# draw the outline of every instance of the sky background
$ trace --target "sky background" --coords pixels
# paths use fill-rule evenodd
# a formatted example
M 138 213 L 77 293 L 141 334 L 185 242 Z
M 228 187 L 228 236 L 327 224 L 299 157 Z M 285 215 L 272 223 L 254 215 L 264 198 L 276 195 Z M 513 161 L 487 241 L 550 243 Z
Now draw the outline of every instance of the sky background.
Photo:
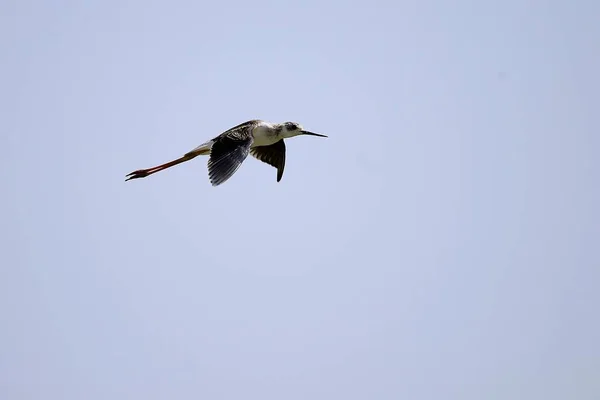
M 600 4 L 596 1 L 371 1 L 367 2 L 169 1 L 2 1 L 0 5 L 0 217 L 0 398 L 5 399 L 509 399 L 600 399 L 600 293 L 600 195 L 599 182 Z M 292 120 L 330 138 L 299 137 L 287 140 L 287 163 L 283 180 L 277 184 L 275 169 L 250 157 L 230 180 L 215 189 L 208 181 L 205 157 L 146 178 L 125 183 L 124 174 L 171 160 L 233 126 L 253 118 L 277 122 Z

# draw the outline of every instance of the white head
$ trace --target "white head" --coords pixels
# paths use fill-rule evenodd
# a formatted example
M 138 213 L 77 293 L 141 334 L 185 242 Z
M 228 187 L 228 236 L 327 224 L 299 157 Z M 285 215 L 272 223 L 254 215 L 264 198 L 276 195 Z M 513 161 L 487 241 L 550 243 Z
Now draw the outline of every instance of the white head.
M 283 138 L 290 138 L 295 136 L 304 135 L 309 135 L 321 137 L 327 137 L 327 136 L 306 131 L 303 128 L 299 123 L 293 122 L 285 122 L 280 125 L 281 129 L 280 136 Z

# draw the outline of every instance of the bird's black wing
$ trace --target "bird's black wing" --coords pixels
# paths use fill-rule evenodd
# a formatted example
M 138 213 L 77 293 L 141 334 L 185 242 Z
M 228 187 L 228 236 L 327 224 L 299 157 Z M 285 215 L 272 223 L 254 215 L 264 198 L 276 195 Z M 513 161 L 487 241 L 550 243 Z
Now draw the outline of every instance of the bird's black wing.
M 218 140 L 222 136 L 243 134 L 249 131 L 251 132 L 262 120 L 249 120 L 233 127 L 225 131 L 212 140 L 214 141 Z
M 250 154 L 259 160 L 277 168 L 277 183 L 281 180 L 284 171 L 286 154 L 286 149 L 285 144 L 283 139 L 273 144 L 268 146 L 263 146 L 255 147 L 250 150 Z
M 213 186 L 218 186 L 226 181 L 236 172 L 248 155 L 253 139 L 251 135 L 241 131 L 235 131 L 227 132 L 214 139 L 208 163 L 209 178 Z

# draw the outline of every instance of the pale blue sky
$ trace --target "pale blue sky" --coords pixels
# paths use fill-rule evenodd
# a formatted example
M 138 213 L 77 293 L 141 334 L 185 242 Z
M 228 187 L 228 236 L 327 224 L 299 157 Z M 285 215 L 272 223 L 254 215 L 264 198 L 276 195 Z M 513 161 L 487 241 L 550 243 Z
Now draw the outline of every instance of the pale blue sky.
M 545 1 L 274 2 L 6 1 L 0 2 L 0 176 L 2 180 L 0 278 L 0 399 L 19 399 L 600 399 L 599 303 L 600 255 L 599 171 L 600 5 L 597 1 Z M 224 186 L 210 186 L 204 157 L 142 180 L 124 183 L 124 174 L 173 159 L 224 130 L 252 118 L 299 121 L 306 129 L 329 135 L 328 139 L 303 137 L 287 140 L 287 166 L 282 182 L 276 184 L 276 170 L 250 157 Z

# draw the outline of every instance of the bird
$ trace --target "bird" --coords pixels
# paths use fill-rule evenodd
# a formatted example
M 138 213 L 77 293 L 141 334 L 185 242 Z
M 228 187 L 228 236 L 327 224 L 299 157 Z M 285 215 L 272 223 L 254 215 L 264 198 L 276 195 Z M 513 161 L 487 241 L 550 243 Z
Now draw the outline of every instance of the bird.
M 302 135 L 314 136 L 327 138 L 328 136 L 307 131 L 298 122 L 273 123 L 257 119 L 244 122 L 225 131 L 214 138 L 203 143 L 179 158 L 161 165 L 146 169 L 140 169 L 127 174 L 125 181 L 147 177 L 158 172 L 190 160 L 198 156 L 205 155 L 209 156 L 207 164 L 209 180 L 213 187 L 219 186 L 228 180 L 240 167 L 249 154 L 255 158 L 277 169 L 277 182 L 281 181 L 284 171 L 286 156 L 286 147 L 284 139 Z

